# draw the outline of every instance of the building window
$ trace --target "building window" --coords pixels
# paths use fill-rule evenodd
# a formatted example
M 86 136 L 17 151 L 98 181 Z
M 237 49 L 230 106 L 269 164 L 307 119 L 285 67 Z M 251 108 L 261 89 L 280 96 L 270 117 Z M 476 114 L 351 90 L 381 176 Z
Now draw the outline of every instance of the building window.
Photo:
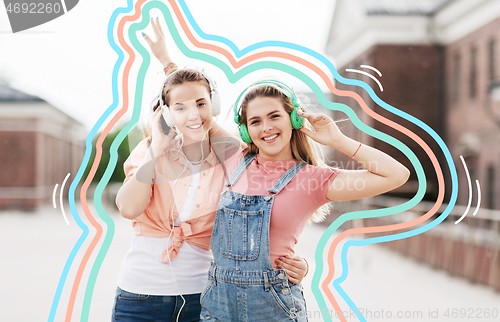
M 496 44 L 495 40 L 491 39 L 489 43 L 489 80 L 491 81 L 495 80 L 496 64 Z
M 461 58 L 459 53 L 454 54 L 453 63 L 453 72 L 452 93 L 452 101 L 454 102 L 458 102 L 460 95 L 460 72 Z
M 477 87 L 477 67 L 476 58 L 477 54 L 477 50 L 474 46 L 472 49 L 471 47 L 470 58 L 470 98 L 474 98 L 476 97 Z

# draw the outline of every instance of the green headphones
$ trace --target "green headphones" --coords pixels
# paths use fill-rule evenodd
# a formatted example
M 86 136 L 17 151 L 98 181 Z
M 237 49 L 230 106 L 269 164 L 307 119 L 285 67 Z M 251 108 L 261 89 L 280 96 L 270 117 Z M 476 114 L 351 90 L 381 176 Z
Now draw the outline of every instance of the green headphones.
M 252 143 L 252 140 L 248 132 L 247 126 L 244 124 L 240 124 L 240 103 L 241 100 L 245 95 L 248 92 L 252 89 L 263 86 L 268 86 L 272 87 L 276 89 L 292 100 L 294 108 L 290 116 L 293 129 L 299 129 L 303 127 L 304 123 L 304 118 L 297 115 L 297 111 L 301 111 L 299 103 L 297 98 L 295 94 L 292 89 L 285 84 L 279 81 L 275 80 L 263 80 L 255 83 L 246 88 L 239 96 L 236 101 L 234 105 L 234 120 L 236 124 L 239 124 L 239 131 L 241 139 L 246 143 Z

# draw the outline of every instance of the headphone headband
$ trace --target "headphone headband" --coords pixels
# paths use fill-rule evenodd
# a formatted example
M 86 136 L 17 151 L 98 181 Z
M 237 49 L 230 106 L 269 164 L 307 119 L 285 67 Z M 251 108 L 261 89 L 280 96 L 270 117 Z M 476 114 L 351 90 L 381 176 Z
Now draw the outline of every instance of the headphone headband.
M 252 84 L 242 91 L 242 92 L 238 97 L 234 105 L 234 120 L 236 124 L 240 124 L 240 102 L 245 95 L 251 90 L 258 87 L 269 86 L 274 88 L 292 100 L 292 103 L 294 106 L 296 108 L 300 106 L 297 98 L 292 88 L 282 82 L 272 79 L 267 80 L 258 81 Z
M 184 68 L 183 69 L 179 69 L 171 73 L 167 76 L 166 77 L 162 83 L 162 85 L 160 91 L 160 103 L 162 107 L 167 105 L 164 103 L 163 98 L 163 91 L 167 81 L 173 74 L 183 71 L 194 71 L 200 73 L 206 80 L 209 84 L 211 97 L 212 99 L 213 94 L 218 92 L 217 91 L 217 86 L 215 82 L 202 70 L 198 69 Z

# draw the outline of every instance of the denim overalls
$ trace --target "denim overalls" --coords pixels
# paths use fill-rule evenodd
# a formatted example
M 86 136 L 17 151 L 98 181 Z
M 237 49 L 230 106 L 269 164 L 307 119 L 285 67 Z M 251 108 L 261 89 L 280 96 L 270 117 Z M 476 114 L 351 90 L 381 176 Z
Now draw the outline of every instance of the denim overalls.
M 269 228 L 272 205 L 275 197 L 300 170 L 306 164 L 299 162 L 285 173 L 268 192 L 268 195 L 246 195 L 226 189 L 222 192 L 212 233 L 211 246 L 214 258 L 209 271 L 209 279 L 207 287 L 201 296 L 202 309 L 201 314 L 201 321 L 259 321 L 307 321 L 306 309 L 301 284 L 290 284 L 283 269 L 273 269 L 270 257 L 269 244 Z M 255 155 L 246 155 L 244 159 L 239 163 L 225 187 L 230 187 L 235 184 L 251 163 L 255 159 Z

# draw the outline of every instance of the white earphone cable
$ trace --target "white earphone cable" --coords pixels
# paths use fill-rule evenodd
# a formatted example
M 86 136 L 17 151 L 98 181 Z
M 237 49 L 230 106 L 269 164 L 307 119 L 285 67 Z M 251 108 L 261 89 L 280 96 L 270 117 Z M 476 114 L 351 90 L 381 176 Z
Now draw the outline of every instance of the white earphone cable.
M 184 143 L 183 136 L 181 136 L 181 144 L 179 148 L 174 150 L 173 148 L 170 152 L 171 154 L 177 156 L 179 153 L 183 155 L 186 161 L 184 168 L 180 175 L 175 179 L 172 189 L 173 199 L 173 204 L 170 212 L 171 216 L 172 227 L 171 231 L 169 235 L 170 241 L 172 236 L 174 228 L 174 216 L 173 214 L 175 206 L 175 186 L 178 180 L 186 170 L 190 162 L 193 165 L 197 165 L 202 163 L 205 158 L 203 148 L 203 141 L 207 134 L 209 138 L 209 132 L 215 124 L 218 118 L 218 114 L 215 118 L 215 121 L 212 116 L 212 123 L 209 129 L 205 132 L 203 137 L 200 143 L 200 148 L 202 153 L 201 156 L 201 160 L 194 162 L 190 161 L 187 157 L 182 151 L 182 148 Z M 176 322 L 178 322 L 181 313 L 186 303 L 185 299 L 181 293 L 173 271 L 172 265 L 169 264 L 174 282 L 176 286 L 178 293 L 182 299 L 183 303 L 177 315 Z M 170 253 L 167 246 L 167 255 L 169 259 L 169 263 L 171 263 L 170 258 Z M 175 154 L 171 151 L 176 151 L 177 153 Z

